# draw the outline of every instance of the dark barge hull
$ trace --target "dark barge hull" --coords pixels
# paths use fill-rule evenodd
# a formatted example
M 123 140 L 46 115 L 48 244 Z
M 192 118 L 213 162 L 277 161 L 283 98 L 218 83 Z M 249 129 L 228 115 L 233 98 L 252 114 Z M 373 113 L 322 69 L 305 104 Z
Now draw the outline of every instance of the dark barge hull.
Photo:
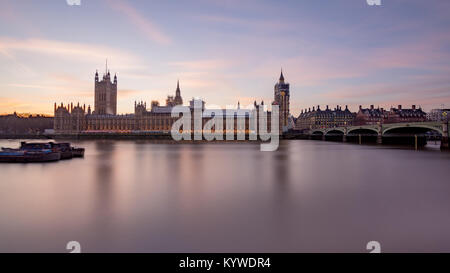
M 71 159 L 73 156 L 72 151 L 63 151 L 65 152 L 60 152 L 61 156 L 60 160 L 61 159 L 62 160 L 67 159 Z
M 50 153 L 46 154 L 26 155 L 0 155 L 0 162 L 5 163 L 24 163 L 43 162 L 48 162 L 57 161 L 61 159 L 61 157 L 60 153 Z
M 85 149 L 83 148 L 72 148 L 72 156 L 75 157 L 84 157 L 84 153 Z

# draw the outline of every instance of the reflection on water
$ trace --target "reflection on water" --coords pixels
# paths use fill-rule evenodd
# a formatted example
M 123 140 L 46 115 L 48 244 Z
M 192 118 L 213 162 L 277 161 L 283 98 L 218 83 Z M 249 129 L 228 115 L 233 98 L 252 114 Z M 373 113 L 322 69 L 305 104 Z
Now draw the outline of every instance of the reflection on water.
M 260 152 L 258 143 L 192 143 L 174 144 L 169 142 L 133 141 L 84 141 L 75 144 L 86 148 L 85 158 L 44 164 L 0 164 L 0 251 L 47 251 L 64 252 L 67 241 L 75 240 L 81 243 L 83 251 L 140 252 L 264 252 L 345 251 L 366 252 L 365 247 L 368 241 L 375 240 L 381 243 L 382 251 L 450 251 L 450 220 L 448 213 L 450 206 L 450 154 L 431 148 L 423 151 L 315 141 L 298 140 L 283 142 L 277 152 Z M 0 140 L 0 146 L 16 146 L 18 141 Z

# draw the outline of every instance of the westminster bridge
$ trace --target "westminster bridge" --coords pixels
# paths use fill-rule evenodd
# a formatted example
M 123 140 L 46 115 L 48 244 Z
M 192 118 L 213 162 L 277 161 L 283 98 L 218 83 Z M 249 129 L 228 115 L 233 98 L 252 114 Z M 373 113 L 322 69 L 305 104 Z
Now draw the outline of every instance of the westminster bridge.
M 376 124 L 370 125 L 350 126 L 326 128 L 317 128 L 303 131 L 302 135 L 307 136 L 311 139 L 334 140 L 341 140 L 345 142 L 350 139 L 355 140 L 361 143 L 364 138 L 369 138 L 376 139 L 377 144 L 381 144 L 392 139 L 407 139 L 405 138 L 415 139 L 415 146 L 420 145 L 419 141 L 424 145 L 426 142 L 425 134 L 429 132 L 433 135 L 441 140 L 441 149 L 449 149 L 449 140 L 448 122 L 436 121 L 431 122 L 416 122 L 396 123 Z

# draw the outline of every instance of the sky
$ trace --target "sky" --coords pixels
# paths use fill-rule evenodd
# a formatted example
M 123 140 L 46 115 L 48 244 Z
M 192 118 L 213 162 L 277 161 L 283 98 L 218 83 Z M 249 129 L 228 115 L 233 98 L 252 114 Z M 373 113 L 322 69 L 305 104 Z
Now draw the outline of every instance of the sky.
M 450 106 L 450 0 L 381 0 L 381 6 L 369 6 L 365 0 L 298 0 L 288 1 L 246 0 L 151 1 L 145 0 L 81 0 L 81 6 L 70 6 L 63 0 L 0 0 L 0 113 L 36 113 L 53 114 L 53 102 L 94 104 L 94 74 L 97 69 L 101 78 L 107 58 L 109 70 L 118 77 L 118 113 L 133 113 L 135 100 L 149 102 L 156 99 L 163 105 L 167 95 L 174 95 L 178 79 L 185 104 L 193 97 L 201 97 L 210 105 L 246 105 L 262 100 L 267 104 L 273 100 L 273 89 L 282 68 L 286 81 L 290 83 L 291 101 L 291 113 L 296 117 L 302 109 L 319 105 L 323 108 L 348 105 L 350 110 L 357 111 L 359 105 L 389 108 L 401 104 L 405 108 L 415 104 L 427 110 Z

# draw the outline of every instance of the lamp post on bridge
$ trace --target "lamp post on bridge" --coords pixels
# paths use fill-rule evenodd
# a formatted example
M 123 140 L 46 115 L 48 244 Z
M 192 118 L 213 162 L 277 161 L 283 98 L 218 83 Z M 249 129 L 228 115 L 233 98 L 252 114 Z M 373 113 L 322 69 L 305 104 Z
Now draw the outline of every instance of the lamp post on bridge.
M 347 122 L 345 120 L 344 124 L 345 128 L 344 126 L 343 142 L 347 142 L 347 134 L 348 130 L 347 126 Z
M 378 123 L 378 131 L 377 140 L 377 144 L 382 144 L 382 123 L 380 120 Z
M 441 149 L 449 149 L 449 133 L 448 129 L 449 125 L 449 121 L 447 120 L 445 121 L 444 121 L 442 125 L 443 129 L 443 133 L 441 141 Z

